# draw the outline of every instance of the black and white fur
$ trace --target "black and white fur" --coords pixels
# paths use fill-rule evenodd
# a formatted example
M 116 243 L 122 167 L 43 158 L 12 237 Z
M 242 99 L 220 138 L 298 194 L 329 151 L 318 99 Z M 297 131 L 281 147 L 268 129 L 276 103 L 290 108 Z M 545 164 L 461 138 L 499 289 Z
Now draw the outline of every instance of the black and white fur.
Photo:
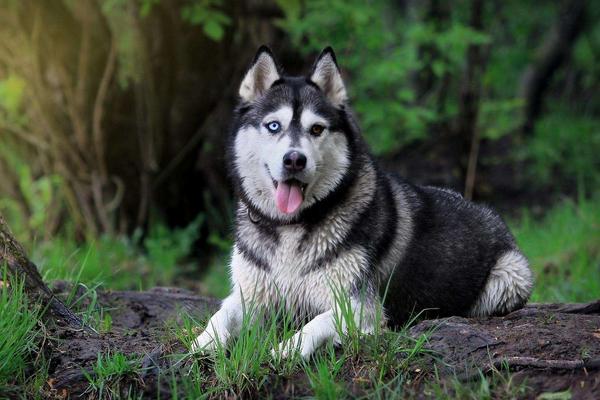
M 404 323 L 412 314 L 431 309 L 438 316 L 457 315 L 479 317 L 507 313 L 525 304 L 532 290 L 533 280 L 526 258 L 519 251 L 511 234 L 499 216 L 490 209 L 471 203 L 453 191 L 432 187 L 414 185 L 380 170 L 367 148 L 348 106 L 347 93 L 332 50 L 328 48 L 321 53 L 308 77 L 283 77 L 269 49 L 261 47 L 239 88 L 240 103 L 236 111 L 229 155 L 230 170 L 238 194 L 235 239 L 231 263 L 232 291 L 194 344 L 193 351 L 214 349 L 217 340 L 224 343 L 239 333 L 245 302 L 268 308 L 283 304 L 299 317 L 308 321 L 294 337 L 277 349 L 285 356 L 297 349 L 305 358 L 327 340 L 340 341 L 335 325 L 336 302 L 333 287 L 341 288 L 349 296 L 358 326 L 365 333 L 372 332 L 382 306 L 388 321 L 394 325 Z M 281 182 L 302 185 L 303 202 L 293 213 L 282 212 L 276 205 L 276 188 Z M 299 172 L 288 172 L 281 161 L 290 149 L 306 155 L 306 166 Z M 312 135 L 315 123 L 324 129 L 319 135 Z M 379 296 L 387 289 L 385 305 Z M 269 127 L 279 126 L 280 131 L 272 133 Z

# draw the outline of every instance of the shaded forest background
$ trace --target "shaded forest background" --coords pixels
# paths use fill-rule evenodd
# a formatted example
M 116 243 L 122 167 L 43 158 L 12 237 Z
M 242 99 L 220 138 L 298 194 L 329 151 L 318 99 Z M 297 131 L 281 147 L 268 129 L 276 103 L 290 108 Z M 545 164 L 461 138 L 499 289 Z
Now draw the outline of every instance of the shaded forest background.
M 599 199 L 600 155 L 600 2 L 578 0 L 549 2 L 497 1 L 402 1 L 315 0 L 305 1 L 149 0 L 0 0 L 0 209 L 21 242 L 27 243 L 47 277 L 91 280 L 100 275 L 115 288 L 181 283 L 181 277 L 195 277 L 213 263 L 222 265 L 230 243 L 232 192 L 225 173 L 224 148 L 239 82 L 258 45 L 269 44 L 288 73 L 304 73 L 319 50 L 328 45 L 334 46 L 364 133 L 375 154 L 390 168 L 416 182 L 450 187 L 478 201 L 490 202 L 511 218 L 538 218 L 566 197 L 578 202 L 569 215 L 595 214 L 598 208 L 585 209 Z M 571 233 L 589 253 L 593 273 L 600 273 L 600 245 L 588 237 L 589 229 L 581 237 Z M 204 288 L 222 280 L 223 274 L 205 279 Z M 544 262 L 543 269 L 573 255 Z

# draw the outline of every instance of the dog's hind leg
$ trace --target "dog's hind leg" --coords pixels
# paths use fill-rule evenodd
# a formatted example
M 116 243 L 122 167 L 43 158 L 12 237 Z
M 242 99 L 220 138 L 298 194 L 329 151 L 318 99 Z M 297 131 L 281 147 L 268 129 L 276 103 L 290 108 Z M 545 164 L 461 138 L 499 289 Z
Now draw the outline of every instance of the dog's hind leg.
M 533 276 L 528 264 L 527 259 L 517 250 L 511 250 L 506 252 L 500 257 L 491 271 L 487 282 L 481 294 L 469 312 L 469 316 L 474 317 L 483 317 L 493 315 L 501 315 L 506 314 L 524 305 L 527 301 L 531 293 L 533 286 Z

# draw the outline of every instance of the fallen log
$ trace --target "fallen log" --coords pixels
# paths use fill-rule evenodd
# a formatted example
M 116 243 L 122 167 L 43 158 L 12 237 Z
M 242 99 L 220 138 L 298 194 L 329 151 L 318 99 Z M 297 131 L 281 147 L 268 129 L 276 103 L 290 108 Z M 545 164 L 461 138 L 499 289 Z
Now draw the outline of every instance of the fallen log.
M 538 393 L 553 392 L 569 390 L 574 398 L 600 398 L 600 301 L 582 304 L 530 304 L 521 309 L 502 317 L 475 319 L 453 317 L 441 320 L 429 320 L 420 322 L 410 329 L 410 333 L 415 336 L 429 332 L 427 348 L 434 353 L 442 376 L 451 376 L 463 381 L 469 381 L 491 372 L 504 370 L 515 372 L 514 379 L 527 382 Z
M 443 378 L 469 381 L 494 371 L 512 371 L 516 380 L 525 380 L 534 393 L 570 390 L 575 398 L 600 398 L 600 301 L 583 304 L 533 304 L 503 317 L 472 319 L 457 317 L 417 322 L 408 333 L 416 339 L 425 333 L 428 337 L 426 349 L 432 352 L 431 363 Z M 146 292 L 108 291 L 97 294 L 99 303 L 111 311 L 113 325 L 111 331 L 93 339 L 81 332 L 62 332 L 58 342 L 50 342 L 49 356 L 54 360 L 55 368 L 50 373 L 52 385 L 45 390 L 66 391 L 70 394 L 81 394 L 87 386 L 86 376 L 98 355 L 110 351 L 142 355 L 143 375 L 139 377 L 139 389 L 145 391 L 149 397 L 155 397 L 162 389 L 156 385 L 156 378 L 162 368 L 168 369 L 171 354 L 184 354 L 187 350 L 181 343 L 163 342 L 166 321 L 177 321 L 184 312 L 201 319 L 214 312 L 220 304 L 217 300 L 196 295 L 186 290 L 170 288 L 155 288 Z M 275 385 L 270 393 L 275 397 L 284 397 L 283 388 Z M 68 285 L 60 284 L 57 290 L 68 292 Z

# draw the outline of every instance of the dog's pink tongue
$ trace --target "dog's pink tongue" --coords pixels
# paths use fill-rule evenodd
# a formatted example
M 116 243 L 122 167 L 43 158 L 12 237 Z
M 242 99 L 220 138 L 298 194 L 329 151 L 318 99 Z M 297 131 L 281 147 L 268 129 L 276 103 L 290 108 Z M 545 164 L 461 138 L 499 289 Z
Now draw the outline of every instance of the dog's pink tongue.
M 279 182 L 276 191 L 276 203 L 278 208 L 281 212 L 289 214 L 294 212 L 298 209 L 301 204 L 303 200 L 303 195 L 300 186 L 296 183 Z

